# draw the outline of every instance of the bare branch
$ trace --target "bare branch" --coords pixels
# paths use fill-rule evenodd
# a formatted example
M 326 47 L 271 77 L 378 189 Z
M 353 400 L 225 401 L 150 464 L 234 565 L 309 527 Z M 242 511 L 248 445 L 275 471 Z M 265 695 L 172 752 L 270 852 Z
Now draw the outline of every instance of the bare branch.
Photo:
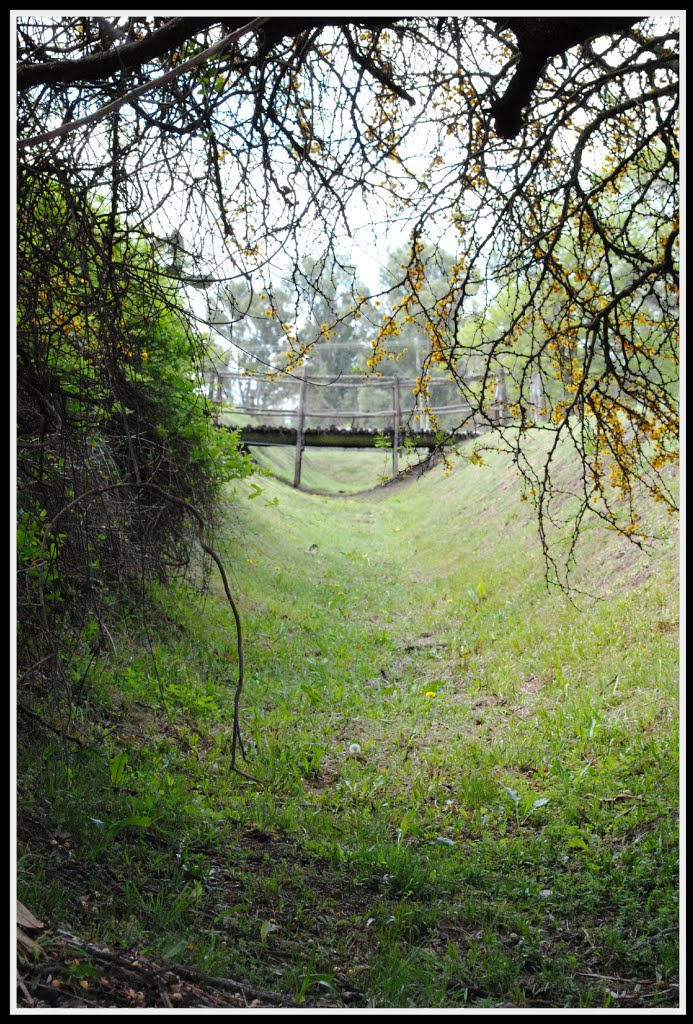
M 137 87 L 111 103 L 80 119 L 66 123 L 55 129 L 37 136 L 18 141 L 17 146 L 21 149 L 35 146 L 65 135 L 85 126 L 94 124 L 115 113 L 125 105 L 132 103 L 145 94 L 172 82 L 184 73 L 197 67 L 226 49 L 229 45 L 250 33 L 255 32 L 270 20 L 268 17 L 259 17 L 225 37 L 218 42 L 172 70 L 156 78 Z

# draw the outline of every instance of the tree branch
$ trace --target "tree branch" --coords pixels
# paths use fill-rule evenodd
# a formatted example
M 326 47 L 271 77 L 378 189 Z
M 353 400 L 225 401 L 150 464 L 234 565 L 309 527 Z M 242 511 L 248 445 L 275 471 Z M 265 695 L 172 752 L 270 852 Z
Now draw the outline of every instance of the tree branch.
M 80 119 L 66 123 L 51 131 L 19 141 L 17 145 L 19 149 L 30 147 L 65 135 L 81 127 L 98 122 L 145 93 L 168 83 L 187 71 L 203 63 L 243 36 L 258 29 L 271 19 L 267 17 L 259 17 L 246 24 L 241 28 L 224 37 L 215 44 L 171 71 L 139 86 L 118 99 L 100 108 L 95 112 Z
M 501 138 L 512 139 L 520 133 L 523 121 L 522 117 L 523 111 L 528 105 L 546 64 L 550 58 L 565 53 L 575 46 L 597 36 L 627 30 L 642 17 L 602 17 L 570 18 L 543 18 L 511 17 L 498 20 L 498 31 L 509 27 L 517 38 L 520 56 L 511 80 L 504 94 L 497 100 L 492 109 L 496 132 Z
M 247 24 L 247 17 L 226 18 L 220 15 L 216 17 L 174 18 L 142 39 L 71 61 L 55 61 L 18 65 L 16 84 L 19 92 L 41 85 L 71 84 L 107 79 L 115 73 L 136 68 L 168 53 L 206 29 L 221 23 L 228 38 Z M 271 22 L 272 27 L 265 30 L 265 53 L 285 36 L 296 36 L 310 28 L 351 25 L 366 27 L 382 27 L 410 19 L 406 17 L 333 17 L 274 18 L 264 17 L 263 22 Z
M 378 81 L 386 88 L 392 91 L 401 98 L 406 100 L 411 106 L 415 105 L 415 101 L 412 96 L 394 82 L 392 78 L 387 74 L 383 68 L 379 67 L 371 60 L 366 56 L 360 53 L 347 26 L 344 26 L 342 32 L 345 39 L 351 56 L 354 62 L 366 70 Z
M 161 28 L 150 33 L 143 39 L 128 43 L 72 61 L 61 60 L 34 64 L 19 65 L 17 71 L 17 88 L 20 92 L 39 85 L 69 84 L 109 78 L 114 73 L 135 68 L 169 52 L 204 30 L 219 22 L 220 17 L 189 18 L 173 18 Z

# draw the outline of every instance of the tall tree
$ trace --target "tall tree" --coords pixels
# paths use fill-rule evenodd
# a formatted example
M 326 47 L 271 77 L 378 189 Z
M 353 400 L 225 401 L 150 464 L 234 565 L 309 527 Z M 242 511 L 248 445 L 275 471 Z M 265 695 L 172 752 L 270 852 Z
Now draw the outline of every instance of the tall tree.
M 427 342 L 416 390 L 425 404 L 434 367 L 450 376 L 479 419 L 490 419 L 501 369 L 513 373 L 511 421 L 499 429 L 537 506 L 545 545 L 554 512 L 551 468 L 564 437 L 579 453 L 584 472 L 576 487 L 575 536 L 588 510 L 631 538 L 640 535 L 633 489 L 641 483 L 654 499 L 676 507 L 664 470 L 678 455 L 678 20 L 625 15 L 579 17 L 433 17 L 391 16 L 112 18 L 24 16 L 17 19 L 19 161 L 22 174 L 36 180 L 59 174 L 75 189 L 105 195 L 112 215 L 162 241 L 175 223 L 186 255 L 160 272 L 211 285 L 241 279 L 261 280 L 295 367 L 325 334 L 351 319 L 373 319 L 371 369 L 376 373 L 403 326 L 414 322 Z M 353 279 L 349 305 L 330 288 L 329 271 L 349 244 L 351 261 L 406 245 L 406 257 L 386 303 L 379 285 L 364 293 Z M 308 283 L 326 309 L 319 331 L 271 299 L 274 280 L 297 297 L 305 281 L 305 255 L 313 259 Z M 425 238 L 443 246 L 453 257 L 442 292 L 427 291 Z M 526 441 L 535 427 L 552 435 L 541 467 L 525 457 Z M 545 379 L 549 406 L 543 419 L 532 416 L 536 379 Z M 465 374 L 472 360 L 482 377 L 470 385 Z M 503 294 L 504 316 L 491 316 Z

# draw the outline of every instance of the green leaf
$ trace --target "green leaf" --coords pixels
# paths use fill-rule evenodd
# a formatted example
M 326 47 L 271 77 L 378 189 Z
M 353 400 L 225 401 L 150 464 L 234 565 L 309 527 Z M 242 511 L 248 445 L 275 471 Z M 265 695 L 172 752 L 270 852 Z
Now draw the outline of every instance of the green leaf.
M 114 786 L 117 786 L 121 784 L 128 761 L 128 754 L 123 751 L 110 761 L 110 773 L 111 781 Z
M 152 819 L 146 816 L 137 815 L 133 815 L 115 822 L 111 826 L 108 831 L 109 838 L 112 838 L 125 828 L 130 827 L 148 828 L 152 823 Z
M 517 808 L 519 807 L 520 797 L 518 793 L 512 789 L 502 784 L 502 787 L 513 802 Z
M 301 684 L 301 690 L 306 693 L 312 705 L 322 704 L 324 703 L 324 699 L 317 691 L 305 684 Z
M 180 953 L 187 945 L 187 939 L 181 939 L 163 950 L 164 957 L 168 959 L 172 959 Z

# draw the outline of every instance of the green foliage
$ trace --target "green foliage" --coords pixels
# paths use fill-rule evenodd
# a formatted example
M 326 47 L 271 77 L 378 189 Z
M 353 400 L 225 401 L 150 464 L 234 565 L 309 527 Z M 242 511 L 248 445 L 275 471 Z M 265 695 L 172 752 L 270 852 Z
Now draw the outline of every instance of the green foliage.
M 205 342 L 192 331 L 179 294 L 144 238 L 131 233 L 107 205 L 51 177 L 24 171 L 18 186 L 18 301 L 17 312 L 18 474 L 19 664 L 25 672 L 49 655 L 55 672 L 60 648 L 70 662 L 76 651 L 74 636 L 65 649 L 59 636 L 67 626 L 79 633 L 88 616 L 100 623 L 123 595 L 140 593 L 143 575 L 163 577 L 188 564 L 193 538 L 185 505 L 191 503 L 211 522 L 218 491 L 229 480 L 248 475 L 253 467 L 232 433 L 213 429 L 200 381 Z

